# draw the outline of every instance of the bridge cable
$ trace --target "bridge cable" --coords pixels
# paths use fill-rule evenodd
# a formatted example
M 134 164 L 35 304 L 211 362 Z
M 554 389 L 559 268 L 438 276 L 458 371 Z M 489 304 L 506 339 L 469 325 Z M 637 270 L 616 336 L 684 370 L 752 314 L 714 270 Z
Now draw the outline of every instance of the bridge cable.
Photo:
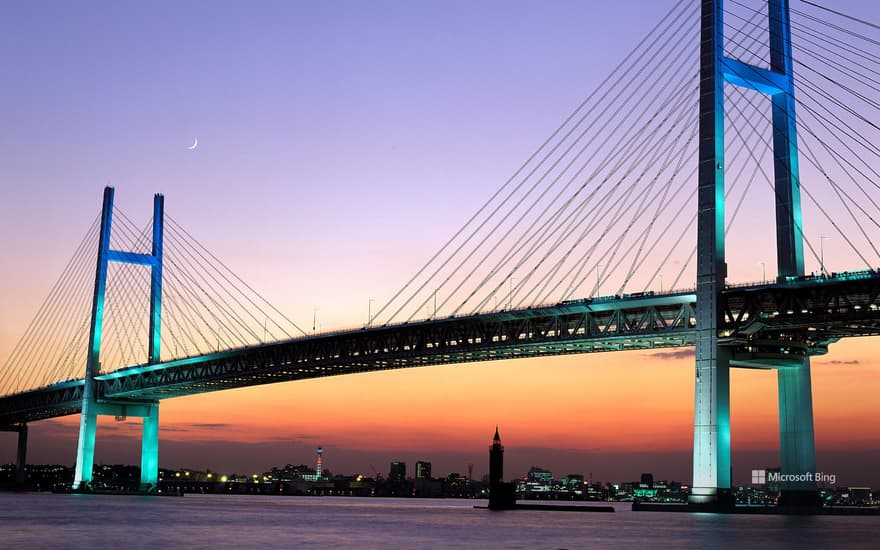
M 673 244 L 649 278 L 642 291 L 646 292 L 665 267 L 668 260 L 685 236 L 685 231 L 694 226 L 697 217 L 695 213 Z M 729 231 L 735 222 L 758 172 L 757 166 L 755 166 L 733 211 L 726 223 L 725 236 Z M 746 170 L 745 164 L 739 168 L 739 173 L 732 178 L 732 185 L 726 185 L 725 199 L 728 200 L 741 180 L 742 173 Z M 669 288 L 675 289 L 687 267 L 696 255 L 696 247 L 689 256 L 688 261 L 684 262 Z M 694 189 L 687 201 L 683 202 L 675 214 L 676 218 L 680 216 L 686 204 L 690 204 L 698 190 Z M 733 151 L 728 159 L 734 166 L 743 150 L 743 146 Z M 657 249 L 662 238 L 667 235 L 661 233 L 648 249 L 652 250 Z M 756 21 L 761 14 L 756 12 L 746 23 L 753 27 L 757 25 Z M 686 176 L 685 181 L 689 181 L 696 174 L 697 166 L 694 166 L 692 172 Z M 734 36 L 744 33 L 743 29 L 738 29 Z M 730 124 L 735 124 L 736 120 L 732 119 Z
M 173 218 L 169 218 L 172 225 L 198 247 L 192 246 L 194 250 L 200 251 L 199 256 L 204 257 L 206 256 L 211 259 L 224 269 L 225 273 L 218 270 L 224 278 L 232 284 L 232 281 L 225 275 L 227 274 L 238 283 L 258 298 L 270 309 L 282 319 L 298 330 L 303 336 L 307 336 L 306 332 L 274 306 L 245 281 L 231 270 L 179 224 Z M 289 333 L 270 316 L 266 315 L 277 327 L 285 333 L 290 339 L 294 337 Z M 261 313 L 265 313 L 249 296 L 245 295 L 248 300 L 253 306 L 258 308 Z
M 534 284 L 531 290 L 518 302 L 517 307 L 528 302 L 528 297 L 536 293 L 540 295 L 552 281 L 554 274 L 558 272 L 567 258 L 585 238 L 590 233 L 590 226 L 586 225 L 579 238 L 574 241 L 552 269 Z M 603 239 L 603 235 L 609 233 L 617 218 L 635 208 L 638 212 L 640 208 L 637 203 L 629 202 L 628 196 L 636 189 L 636 185 L 647 175 L 647 171 L 642 170 L 635 181 L 627 187 L 626 194 L 619 199 L 618 212 L 613 214 L 611 222 L 597 239 L 595 244 L 588 250 L 583 260 L 582 265 L 588 262 L 592 252 Z M 560 234 L 555 243 L 549 247 L 550 252 L 545 253 L 543 257 L 531 271 L 526 279 L 521 282 L 513 292 L 516 293 L 525 286 L 527 280 L 548 257 L 550 253 L 561 245 L 575 223 L 583 225 L 588 214 L 583 207 L 579 207 L 565 219 L 569 220 L 568 226 L 555 232 Z M 631 140 L 629 145 L 634 151 L 645 150 L 653 151 L 653 157 L 644 162 L 648 167 L 655 165 L 656 159 L 662 156 L 669 147 L 663 149 L 662 141 L 653 145 L 639 144 Z M 691 113 L 693 109 L 683 109 L 688 106 L 688 101 L 679 102 L 679 107 L 673 109 L 670 113 L 665 115 L 663 120 L 668 121 L 676 113 Z M 630 168 L 626 171 L 612 190 L 613 191 L 635 171 L 637 164 L 631 164 Z M 653 120 L 662 112 L 658 110 L 652 118 L 643 126 L 642 130 L 632 133 L 643 134 L 646 129 L 653 126 Z M 664 135 L 664 141 L 670 134 L 672 129 L 685 118 L 680 114 L 674 124 Z M 602 202 L 593 209 L 600 209 L 605 213 L 612 212 L 604 207 Z M 683 90 L 692 86 L 690 79 L 685 78 Z M 547 299 L 537 297 L 532 300 L 531 305 L 542 302 Z M 678 135 L 672 145 L 679 141 L 687 130 L 683 130 Z M 616 167 L 611 170 L 611 174 L 616 173 L 623 164 L 619 163 Z M 581 219 L 573 218 L 571 215 L 581 211 Z M 669 104 L 669 100 L 680 95 L 675 92 L 664 103 Z M 565 278 L 558 280 L 554 288 L 558 288 Z M 643 193 L 643 202 L 649 197 L 648 193 Z M 666 168 L 665 164 L 658 171 L 658 175 Z M 652 134 L 658 132 L 661 127 L 657 127 Z M 606 193 L 604 200 L 612 195 Z M 620 210 L 623 205 L 627 205 L 626 209 Z M 630 155 L 628 153 L 619 156 L 626 157 Z M 680 57 L 672 54 L 670 57 Z M 622 150 L 615 148 L 616 152 Z M 525 257 L 520 263 L 524 263 Z M 588 181 L 594 179 L 590 177 Z
M 255 342 L 263 341 L 254 330 L 254 326 L 250 324 L 240 312 L 249 317 L 257 325 L 262 326 L 259 319 L 242 303 L 241 299 L 231 292 L 230 288 L 234 290 L 261 313 L 266 321 L 266 330 L 268 334 L 268 314 L 245 293 L 240 290 L 222 271 L 214 268 L 213 272 L 204 269 L 196 271 L 201 274 L 207 273 L 208 277 L 202 277 L 203 281 L 215 290 L 214 294 L 222 297 L 224 293 L 231 299 L 235 306 L 223 299 L 224 310 L 228 318 L 233 318 L 250 337 Z M 197 263 L 205 259 L 204 255 L 200 254 L 198 249 L 191 247 L 184 248 L 186 254 Z M 250 340 L 239 334 L 239 341 L 244 345 Z M 292 337 L 282 328 L 288 338 Z M 218 280 L 217 275 L 224 280 Z
M 234 313 L 227 304 L 220 301 L 218 294 L 206 279 L 204 275 L 205 270 L 197 269 L 191 269 L 184 264 L 177 263 L 173 258 L 173 253 L 177 251 L 181 256 L 185 255 L 174 240 L 168 240 L 167 245 L 172 254 L 169 260 L 171 265 L 179 268 L 189 285 L 184 286 L 201 306 L 203 310 L 213 317 L 218 330 L 212 330 L 218 338 L 218 344 L 220 340 L 228 347 L 237 347 L 233 340 L 237 340 L 238 345 L 246 345 L 248 340 L 239 333 L 234 331 L 230 328 L 236 325 L 248 332 L 253 339 L 258 340 L 258 336 L 248 327 L 247 323 Z M 219 334 L 224 328 L 228 341 Z M 173 230 L 168 233 L 173 234 Z
M 30 337 L 22 338 L 25 346 L 21 351 L 20 357 L 32 367 L 28 372 L 18 372 L 16 378 L 19 389 L 26 389 L 35 384 L 45 383 L 52 364 L 57 362 L 56 343 L 67 340 L 71 332 L 70 323 L 64 323 L 66 313 L 76 311 L 74 305 L 80 296 L 75 293 L 76 283 L 80 278 L 78 274 L 88 262 L 88 245 L 97 233 L 97 223 L 93 223 L 92 229 L 89 231 L 58 281 L 54 293 L 50 293 L 46 300 L 46 307 L 42 307 L 35 320 L 42 317 L 30 332 Z M 20 366 L 27 367 L 27 363 Z
M 486 299 L 490 299 L 492 295 L 491 293 Z M 620 151 L 618 149 L 614 149 L 618 152 Z M 628 133 L 624 133 L 624 136 L 628 135 L 626 134 Z M 420 305 L 418 309 L 422 309 Z M 607 112 L 607 108 L 606 107 L 605 112 Z M 632 97 L 633 93 L 629 96 Z M 619 110 L 621 108 L 618 108 L 618 112 Z M 534 234 L 531 236 L 534 237 Z M 491 270 L 490 273 L 492 273 Z M 503 283 L 504 282 L 500 283 L 503 284 Z M 655 56 L 657 55 L 656 53 Z M 546 208 L 545 211 L 546 213 Z M 496 269 L 497 271 L 497 268 Z M 509 276 L 508 277 L 509 279 Z
M 873 244 L 872 240 L 868 236 L 860 222 L 844 199 L 842 195 L 845 195 L 853 204 L 873 221 L 874 221 L 871 217 L 858 202 L 854 200 L 851 196 L 839 187 L 836 183 L 821 166 L 817 159 L 808 157 L 808 160 L 812 161 L 814 166 L 823 174 L 831 185 L 839 199 L 850 216 L 872 248 L 876 252 L 877 251 Z M 822 144 L 835 160 L 840 165 L 840 161 L 837 155 L 825 143 L 808 128 L 806 129 Z M 818 118 L 826 120 L 824 116 L 820 115 L 813 109 L 799 100 L 798 104 L 803 106 L 806 110 Z M 845 234 L 844 237 L 856 253 L 868 266 L 870 268 L 871 266 Z M 824 212 L 823 213 L 832 223 L 837 230 L 842 233 L 842 231 L 838 225 Z M 855 182 L 863 193 L 867 194 L 858 182 Z M 839 120 L 839 117 L 838 117 L 826 109 L 827 112 Z M 849 128 L 851 128 L 844 122 L 842 123 Z M 836 128 L 840 128 L 836 125 L 832 124 Z M 809 193 L 809 191 L 805 189 L 805 193 Z M 810 94 L 805 94 L 810 98 Z M 853 165 L 847 161 L 846 161 L 848 164 Z M 816 202 L 812 197 L 811 195 L 811 199 Z M 817 203 L 817 207 L 821 208 Z M 801 125 L 804 125 L 803 120 Z M 845 167 L 843 167 L 845 172 L 846 171 Z M 823 126 L 828 127 L 823 124 Z
M 880 30 L 880 25 L 839 11 L 831 9 L 808 0 L 800 0 L 804 3 L 818 8 L 827 11 L 831 13 L 871 27 Z
M 453 272 L 453 274 L 458 271 L 463 264 L 464 262 L 468 261 L 473 254 L 478 250 L 481 245 L 487 241 L 488 237 L 489 237 L 494 233 L 495 229 L 499 228 L 506 220 L 507 216 L 504 216 L 502 219 L 490 233 L 485 237 L 484 238 L 479 245 L 472 250 L 472 251 L 463 261 Z M 517 227 L 528 214 L 530 211 L 530 207 L 529 209 L 528 209 L 521 215 L 519 220 L 513 223 L 510 230 L 508 230 L 508 236 L 512 229 Z M 455 294 L 463 283 L 460 283 L 458 288 L 453 291 L 453 292 L 448 295 L 450 296 L 446 298 L 441 306 L 441 308 L 445 306 L 446 302 L 448 302 Z M 577 158 L 581 154 L 586 150 L 586 146 L 582 148 L 581 152 L 578 153 L 573 161 L 569 163 L 568 167 L 564 168 L 562 173 L 564 174 L 570 167 L 571 165 Z M 616 118 L 616 114 L 619 113 L 623 105 L 622 105 L 618 109 L 612 116 L 610 120 L 609 121 L 604 124 L 602 128 L 604 129 L 610 121 L 615 119 Z M 581 138 L 585 135 L 586 130 L 579 135 L 575 142 L 575 143 L 579 142 Z M 415 311 L 419 311 L 430 298 L 431 297 L 428 297 L 425 302 L 423 302 Z M 624 105 L 629 98 L 632 98 L 635 94 L 637 90 L 633 90 L 628 99 L 624 100 Z M 451 276 L 451 274 L 447 279 L 447 280 L 440 284 L 438 288 L 440 288 L 444 287 L 446 282 L 448 281 Z M 506 237 L 506 235 L 504 235 L 496 245 L 496 248 Z M 523 197 L 515 207 L 515 208 L 519 206 L 523 201 L 525 197 Z M 546 175 L 546 172 L 544 177 L 543 175 L 540 180 L 536 183 L 540 183 Z M 551 167 L 552 170 L 555 166 L 561 159 L 560 159 L 552 166 Z M 567 149 L 566 153 L 572 149 L 573 145 Z M 603 115 L 606 111 L 607 113 L 607 106 L 604 110 L 603 108 Z M 480 264 L 476 264 L 478 265 L 473 269 L 475 269 L 479 268 Z M 469 276 L 465 276 L 464 280 L 466 281 L 467 280 Z M 596 132 L 598 136 L 600 134 L 602 129 L 600 129 L 600 132 Z M 492 254 L 494 247 L 493 249 L 489 251 L 489 254 Z M 626 116 L 630 116 L 632 114 L 632 110 L 631 112 Z M 558 176 L 557 178 L 554 182 L 554 183 L 559 180 Z M 588 131 L 591 128 L 587 128 Z M 558 198 L 559 194 L 558 196 L 557 194 L 557 200 Z M 563 191 L 559 193 L 565 192 Z M 492 273 L 492 271 L 489 272 Z M 540 201 L 540 196 L 539 199 Z
M 557 245 L 547 246 L 551 251 L 570 234 L 570 228 L 564 228 L 557 232 L 556 227 L 561 228 L 567 218 L 571 220 L 571 216 L 582 210 L 585 202 L 589 201 L 602 186 L 594 187 L 594 191 L 559 224 L 557 220 L 574 201 L 577 197 L 602 169 L 609 164 L 616 158 L 624 158 L 628 155 L 627 148 L 634 151 L 638 149 L 638 144 L 631 138 L 636 132 L 626 132 L 624 138 L 613 147 L 613 153 L 604 159 L 602 165 L 595 170 L 593 176 L 589 176 L 576 192 L 572 195 L 559 207 L 546 223 L 535 222 L 534 227 L 542 226 L 530 234 L 525 232 L 518 241 L 514 243 L 508 251 L 472 293 L 472 295 L 482 287 L 494 273 L 513 258 L 513 252 L 523 244 L 531 243 L 531 250 L 525 253 L 516 266 L 483 300 L 480 304 L 476 306 L 476 310 L 480 310 L 487 302 L 501 287 L 537 249 L 543 242 L 547 234 L 557 234 Z M 543 212 L 538 216 L 537 220 L 541 220 L 547 213 L 552 205 L 562 197 L 565 191 L 592 161 L 591 156 L 573 176 L 552 202 L 546 206 Z M 621 147 L 621 142 L 628 137 L 629 142 L 625 147 Z M 641 127 L 650 127 L 650 124 L 645 124 Z M 641 120 L 642 116 L 638 116 L 635 120 Z M 517 225 L 521 224 L 523 220 L 517 221 Z M 658 116 L 658 111 L 651 120 Z M 522 288 L 524 281 L 517 288 Z M 525 243 L 521 241 L 528 236 Z M 606 198 L 611 197 L 606 192 Z
M 869 268 L 870 264 L 840 227 L 833 217 L 829 215 L 827 211 L 802 182 L 800 182 L 800 187 L 803 192 L 832 225 L 850 247 Z M 801 226 L 797 225 L 797 229 L 806 244 L 807 243 L 816 260 L 820 259 L 809 239 L 803 234 L 803 230 Z M 742 99 L 755 107 L 751 99 L 742 90 L 736 89 Z M 765 145 L 771 146 L 769 141 L 765 139 Z M 738 105 L 735 102 L 733 107 L 739 109 Z M 807 157 L 809 161 L 811 157 Z M 774 192 L 779 192 L 774 189 Z
M 143 311 L 143 307 L 149 304 L 149 282 L 145 283 L 134 274 L 148 271 L 146 267 L 138 265 L 111 263 L 108 267 L 108 277 L 105 304 L 106 333 L 113 331 L 121 358 L 119 367 L 137 363 L 146 363 L 147 345 L 141 336 L 149 331 L 143 316 L 138 320 L 138 310 Z M 138 253 L 142 251 L 144 242 L 152 224 L 149 224 L 139 231 L 120 209 L 114 208 L 116 222 L 113 234 L 119 241 L 116 249 Z M 105 361 L 101 361 L 101 372 L 115 371 L 109 352 Z M 118 303 L 118 307 L 111 307 L 114 303 Z M 135 298 L 141 305 L 135 305 Z
M 622 68 L 627 67 L 624 76 L 628 74 L 637 64 L 629 65 L 629 61 L 641 48 L 658 28 L 662 27 L 668 19 L 673 16 L 685 2 L 679 2 L 624 59 L 614 70 L 538 149 L 529 158 L 516 172 L 466 223 L 396 294 L 378 310 L 375 317 L 380 317 L 401 295 L 408 288 L 463 234 L 500 194 L 504 190 L 514 181 L 536 157 L 542 151 L 548 146 L 571 121 L 599 92 Z M 421 292 L 429 281 L 433 279 L 442 267 L 442 265 L 413 293 L 413 297 Z M 569 131 L 568 136 L 595 109 L 591 107 Z M 460 250 L 485 223 L 485 221 L 457 250 L 452 252 L 450 259 L 456 255 Z M 546 154 L 536 168 L 540 167 L 559 146 L 559 144 Z M 409 302 L 411 298 L 390 316 L 394 319 Z M 503 200 L 499 207 L 503 206 L 513 196 L 509 193 L 507 198 Z M 638 59 L 644 57 L 643 52 Z M 511 192 L 516 192 L 519 186 Z
M 25 390 L 24 384 L 39 374 L 35 364 L 31 362 L 32 368 L 28 369 L 28 363 L 34 358 L 33 354 L 40 350 L 44 352 L 48 349 L 44 343 L 47 336 L 59 335 L 59 326 L 51 324 L 59 312 L 72 311 L 73 307 L 64 308 L 65 303 L 70 307 L 70 302 L 74 297 L 74 293 L 70 292 L 71 281 L 75 281 L 87 257 L 88 246 L 96 235 L 99 217 L 96 217 L 82 239 L 41 305 L 25 330 L 21 339 L 17 342 L 3 366 L 3 370 L 0 374 L 0 388 L 7 394 Z
M 634 172 L 637 165 L 633 163 L 627 171 L 619 178 L 615 177 L 617 183 L 608 190 L 596 206 L 591 209 L 603 212 L 600 218 L 589 225 L 585 224 L 586 218 L 591 213 L 585 209 L 587 204 L 604 185 L 623 165 L 623 160 L 642 150 L 652 151 L 653 158 L 645 162 L 649 166 L 653 165 L 664 150 L 663 145 L 671 130 L 667 130 L 661 141 L 654 144 L 648 144 L 647 140 L 653 138 L 663 126 L 656 127 L 652 130 L 646 131 L 654 126 L 653 121 L 662 113 L 660 109 L 669 104 L 673 98 L 679 97 L 680 93 L 672 93 L 647 123 L 643 124 L 640 130 L 627 132 L 627 136 L 647 135 L 644 142 L 640 143 L 631 138 L 624 149 L 619 144 L 614 147 L 614 154 L 608 156 L 601 166 L 594 171 L 593 175 L 587 177 L 585 182 L 574 196 L 570 197 L 564 207 L 572 202 L 588 183 L 592 182 L 600 173 L 603 168 L 608 166 L 615 158 L 619 159 L 617 163 L 594 190 L 577 205 L 562 221 L 559 225 L 561 230 L 548 231 L 549 227 L 539 237 L 531 252 L 518 263 L 516 270 L 525 263 L 543 242 L 547 232 L 559 235 L 554 243 L 548 247 L 549 251 L 545 251 L 544 258 L 540 260 L 539 264 L 546 260 L 550 254 L 561 246 L 571 233 L 575 224 L 585 226 L 580 238 L 574 240 L 567 251 L 552 269 L 542 278 L 548 282 L 559 269 L 563 263 L 590 231 L 590 226 L 613 212 L 605 207 L 606 202 L 627 178 Z M 678 117 L 672 127 L 677 126 L 683 119 L 683 114 L 689 111 L 686 100 L 679 102 L 677 107 L 672 108 L 669 114 L 665 114 L 663 120 L 666 121 L 677 113 Z M 627 187 L 626 194 L 618 200 L 618 208 L 628 203 L 628 197 L 635 189 L 634 185 L 638 183 L 638 178 L 635 183 Z M 689 79 L 684 78 L 684 86 L 679 86 L 679 92 L 685 90 L 690 87 Z M 606 232 L 611 228 L 620 214 L 615 212 Z M 527 296 L 532 294 L 543 282 L 539 280 Z M 518 284 L 516 292 L 525 285 L 527 279 Z M 581 218 L 575 218 L 575 214 L 580 214 Z M 640 179 L 646 174 L 643 170 Z M 592 253 L 588 250 L 586 258 Z M 641 120 L 642 116 L 636 118 Z M 597 242 L 602 240 L 601 236 Z

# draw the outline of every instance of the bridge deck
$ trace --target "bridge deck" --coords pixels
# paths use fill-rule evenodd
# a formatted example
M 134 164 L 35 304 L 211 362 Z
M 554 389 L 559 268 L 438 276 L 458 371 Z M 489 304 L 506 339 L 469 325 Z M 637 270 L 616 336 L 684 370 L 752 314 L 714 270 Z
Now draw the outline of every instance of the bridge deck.
M 118 401 L 148 401 L 261 384 L 399 368 L 580 353 L 654 349 L 694 345 L 695 295 L 691 293 L 647 294 L 620 297 L 576 300 L 550 306 L 376 327 L 312 336 L 149 365 L 132 366 L 96 377 L 99 399 Z M 828 344 L 844 337 L 880 334 L 880 274 L 866 271 L 825 278 L 803 278 L 776 283 L 727 288 L 723 294 L 723 334 L 731 345 L 746 351 L 775 346 L 780 353 L 824 354 Z M 84 381 L 75 380 L 0 398 L 0 426 L 78 413 Z M 779 347 L 786 332 L 794 330 L 807 336 L 789 349 Z

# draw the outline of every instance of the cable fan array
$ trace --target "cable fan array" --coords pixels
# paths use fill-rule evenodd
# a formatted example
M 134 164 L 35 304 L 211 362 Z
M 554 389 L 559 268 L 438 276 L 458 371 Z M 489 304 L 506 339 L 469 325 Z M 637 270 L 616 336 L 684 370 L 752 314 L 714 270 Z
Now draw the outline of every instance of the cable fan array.
M 700 17 L 699 2 L 679 0 L 608 76 L 464 224 L 369 320 L 372 325 L 537 306 L 579 298 L 666 291 L 692 286 L 695 276 Z M 791 9 L 798 138 L 798 146 L 804 218 L 833 229 L 852 257 L 870 269 L 880 262 L 878 243 L 880 128 L 876 122 L 880 104 L 880 26 L 812 1 L 800 0 L 805 9 Z M 162 360 L 189 357 L 306 334 L 223 264 L 171 217 L 166 215 L 161 348 Z M 96 218 L 0 372 L 0 392 L 10 394 L 84 376 L 99 228 Z M 738 227 L 757 188 L 775 194 L 772 118 L 766 95 L 727 85 L 725 134 L 726 232 Z M 150 271 L 143 266 L 111 263 L 106 294 L 101 360 L 102 373 L 147 362 Z M 766 0 L 726 0 L 725 55 L 757 66 L 770 67 Z M 149 254 L 152 222 L 140 228 L 115 208 L 112 248 Z M 812 258 L 822 255 L 802 225 L 797 227 Z
M 812 2 L 801 1 L 813 11 L 791 9 L 791 24 L 796 91 L 794 95 L 797 112 L 798 143 L 786 143 L 798 147 L 801 169 L 800 185 L 803 198 L 805 215 L 832 228 L 849 254 L 865 268 L 873 269 L 880 264 L 880 255 L 876 245 L 879 235 L 877 191 L 880 187 L 880 177 L 875 166 L 880 157 L 880 126 L 876 123 L 880 105 L 877 95 L 880 91 L 880 26 Z M 757 57 L 766 42 L 766 27 L 754 21 L 766 21 L 767 13 L 739 0 L 728 0 L 730 19 L 740 22 L 740 36 L 727 40 L 747 56 Z M 762 177 L 771 187 L 772 156 L 766 156 L 771 146 L 771 134 L 757 131 L 753 116 L 739 119 L 745 123 L 734 129 L 738 134 L 749 130 L 763 137 L 759 143 L 749 147 L 749 155 L 762 173 Z M 735 87 L 728 87 L 728 108 L 735 115 L 762 108 L 755 95 Z M 809 253 L 821 263 L 815 242 L 799 227 Z
M 291 338 L 305 333 L 218 259 L 171 217 L 165 215 L 161 344 L 161 360 L 182 358 Z M 99 222 L 97 218 L 88 231 L 56 284 L 0 372 L 0 386 L 7 395 L 65 380 L 82 378 L 85 373 L 98 246 Z M 149 339 L 150 269 L 144 266 L 109 262 L 106 287 L 100 361 L 100 371 L 106 373 L 124 367 L 146 363 Z M 114 208 L 111 249 L 146 254 L 151 254 L 152 222 L 139 229 L 120 209 Z
M 691 287 L 695 279 L 696 228 L 699 5 L 682 1 L 676 4 L 597 89 L 584 100 L 496 193 L 485 202 L 457 233 L 379 309 L 372 322 L 380 324 L 530 307 L 584 297 L 616 296 Z M 863 114 L 877 109 L 876 92 L 876 40 L 808 13 L 793 9 L 797 83 L 802 165 L 800 182 L 807 205 L 805 214 L 828 221 L 867 268 L 876 265 L 876 200 L 871 194 L 879 179 L 871 164 L 878 152 L 877 126 Z M 768 97 L 730 85 L 726 87 L 726 233 L 730 232 L 764 183 L 775 193 L 773 174 L 772 119 Z M 767 1 L 754 2 L 760 9 L 739 0 L 729 0 L 725 12 L 726 56 L 769 68 L 770 52 Z M 809 254 L 818 259 L 816 245 L 798 226 Z M 830 206 L 836 199 L 848 222 L 842 223 Z M 826 80 L 838 91 L 829 91 L 816 84 Z M 871 23 L 834 13 L 863 25 Z

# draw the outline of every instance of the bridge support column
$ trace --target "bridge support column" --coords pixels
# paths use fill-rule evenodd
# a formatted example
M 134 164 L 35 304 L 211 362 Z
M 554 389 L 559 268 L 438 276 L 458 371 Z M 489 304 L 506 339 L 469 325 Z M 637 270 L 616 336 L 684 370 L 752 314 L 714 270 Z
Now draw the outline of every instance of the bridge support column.
M 153 244 L 152 253 L 148 255 L 111 249 L 111 236 L 113 213 L 114 189 L 108 186 L 104 191 L 93 300 L 89 345 L 84 383 L 81 418 L 75 477 L 73 486 L 74 490 L 86 490 L 92 480 L 97 419 L 97 415 L 136 416 L 144 417 L 142 449 L 142 463 L 141 486 L 155 485 L 158 477 L 158 403 L 120 402 L 111 402 L 98 393 L 95 378 L 100 371 L 100 358 L 106 287 L 109 262 L 125 263 L 149 267 L 151 271 L 150 316 L 148 362 L 154 364 L 160 362 L 161 340 L 161 309 L 164 218 L 164 197 L 158 194 L 154 196 Z
M 156 404 L 149 406 L 143 419 L 141 459 L 141 490 L 147 491 L 157 486 L 158 482 L 158 459 L 159 437 L 159 423 L 158 419 L 159 405 L 157 402 Z
M 702 0 L 700 57 L 701 63 L 699 115 L 698 232 L 697 239 L 696 348 L 693 483 L 688 503 L 695 510 L 721 511 L 732 510 L 733 502 L 731 491 L 729 374 L 731 351 L 720 344 L 719 329 L 723 313 L 719 306 L 719 297 L 725 285 L 727 267 L 725 259 L 724 112 L 724 75 L 722 69 L 723 45 L 722 0 Z
M 75 472 L 73 490 L 86 490 L 91 483 L 93 468 L 97 422 L 97 404 L 91 394 L 83 399 Z M 86 383 L 88 388 L 90 381 L 87 377 Z M 86 389 L 86 393 L 92 393 Z
M 716 347 L 713 359 L 698 360 L 696 377 L 693 470 L 693 484 L 689 498 L 689 506 L 695 510 L 716 511 L 732 511 L 734 503 L 731 488 L 731 459 L 729 377 L 731 352 L 726 347 Z
M 26 424 L 19 426 L 18 433 L 17 460 L 15 484 L 20 488 L 24 487 L 26 479 L 27 448 L 28 428 Z
M 815 477 L 816 467 L 810 368 L 809 358 L 805 358 L 802 365 L 792 368 L 778 368 L 778 379 L 781 471 L 783 477 L 779 506 L 787 508 L 814 508 L 820 505 Z

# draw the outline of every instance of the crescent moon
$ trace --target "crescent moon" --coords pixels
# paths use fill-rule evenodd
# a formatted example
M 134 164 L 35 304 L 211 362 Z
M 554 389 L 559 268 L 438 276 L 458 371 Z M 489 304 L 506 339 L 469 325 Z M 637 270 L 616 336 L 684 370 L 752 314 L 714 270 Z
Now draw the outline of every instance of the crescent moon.
M 195 149 L 198 145 L 198 140 L 196 137 L 195 140 L 193 144 L 186 149 L 192 150 Z

